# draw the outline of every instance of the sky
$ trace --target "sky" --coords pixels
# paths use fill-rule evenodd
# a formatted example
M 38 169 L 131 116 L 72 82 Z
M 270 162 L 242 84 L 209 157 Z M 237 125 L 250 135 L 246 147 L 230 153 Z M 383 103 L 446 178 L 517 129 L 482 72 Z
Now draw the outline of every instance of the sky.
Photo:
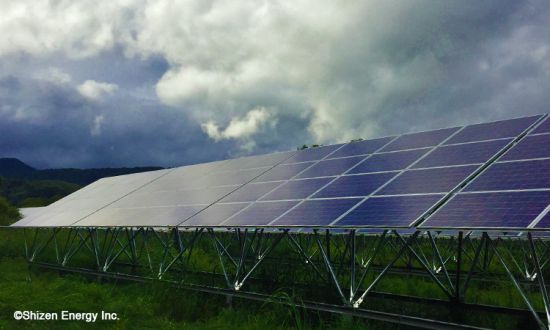
M 200 0 L 178 1 L 138 1 L 130 0 L 84 1 L 0 1 L 0 157 L 16 157 L 37 168 L 145 166 L 175 166 L 292 149 L 304 144 L 326 144 L 550 112 L 550 5 L 545 1 L 318 1 L 308 0 L 280 1 L 222 1 Z

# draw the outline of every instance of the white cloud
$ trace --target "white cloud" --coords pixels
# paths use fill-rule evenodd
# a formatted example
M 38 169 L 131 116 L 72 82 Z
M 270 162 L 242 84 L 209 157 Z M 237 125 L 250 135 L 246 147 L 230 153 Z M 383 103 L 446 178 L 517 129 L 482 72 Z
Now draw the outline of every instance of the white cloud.
M 240 139 L 249 140 L 250 137 L 255 134 L 270 120 L 275 120 L 272 112 L 269 112 L 265 107 L 258 107 L 251 110 L 242 118 L 233 118 L 223 130 L 216 124 L 212 120 L 202 124 L 201 127 L 208 136 L 216 141 L 227 139 Z
M 71 58 L 95 56 L 115 48 L 136 59 L 159 56 L 167 60 L 169 67 L 154 87 L 161 102 L 186 112 L 214 139 L 233 139 L 246 143 L 239 137 L 256 134 L 261 121 L 250 117 L 251 109 L 260 104 L 269 109 L 277 109 L 278 118 L 305 118 L 312 141 L 295 141 L 326 143 L 385 134 L 389 127 L 394 131 L 451 125 L 475 116 L 482 120 L 521 108 L 533 108 L 531 100 L 543 100 L 550 81 L 550 34 L 546 22 L 550 19 L 549 6 L 538 0 L 524 4 L 491 0 L 477 7 L 463 2 L 448 3 L 428 1 L 352 1 L 340 2 L 301 0 L 283 2 L 246 0 L 234 1 L 139 1 L 135 0 L 56 2 L 23 0 L 2 3 L 0 56 L 24 53 L 39 57 L 60 55 Z M 79 86 L 80 94 L 96 101 L 116 90 L 116 85 L 93 82 Z M 230 123 L 221 129 L 218 123 Z
M 93 136 L 97 136 L 101 135 L 102 131 L 102 127 L 105 120 L 104 116 L 102 115 L 96 115 L 94 119 L 90 130 L 90 134 Z
M 99 82 L 92 80 L 87 80 L 77 87 L 78 92 L 84 97 L 90 100 L 96 101 L 97 100 L 101 100 L 104 96 L 112 94 L 118 89 L 118 86 L 115 84 Z
M 59 68 L 55 67 L 50 67 L 50 68 L 40 71 L 35 74 L 35 78 L 40 80 L 44 80 L 58 84 L 65 84 L 70 83 L 72 79 L 71 75 Z

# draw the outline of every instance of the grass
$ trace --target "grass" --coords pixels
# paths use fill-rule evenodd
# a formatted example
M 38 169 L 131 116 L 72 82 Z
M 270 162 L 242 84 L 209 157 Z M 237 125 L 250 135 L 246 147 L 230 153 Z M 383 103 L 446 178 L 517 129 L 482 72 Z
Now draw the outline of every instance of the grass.
M 23 231 L 0 230 L 0 329 L 24 328 L 35 329 L 41 328 L 66 329 L 95 326 L 79 322 L 16 322 L 12 317 L 14 310 L 26 310 L 88 312 L 116 312 L 120 318 L 119 322 L 101 322 L 101 328 L 120 329 L 152 328 L 169 329 L 217 329 L 237 327 L 247 329 L 281 329 L 285 328 L 306 329 L 347 329 L 351 327 L 359 329 L 396 328 L 396 325 L 313 312 L 272 303 L 264 303 L 235 299 L 232 308 L 228 308 L 224 296 L 205 294 L 174 288 L 163 282 L 136 283 L 109 281 L 99 282 L 93 278 L 36 269 L 29 270 L 26 261 L 21 257 L 23 253 Z M 530 320 L 500 314 L 496 317 L 486 313 L 458 313 L 445 306 L 429 306 L 373 297 L 369 297 L 363 307 L 372 309 L 504 329 L 518 327 L 522 324 L 533 324 Z M 424 297 L 447 298 L 430 279 L 414 276 L 387 274 L 376 287 L 377 291 Z M 472 283 L 468 301 L 503 306 L 525 308 L 521 299 L 512 286 L 499 283 L 476 283 Z M 257 276 L 269 278 L 282 282 L 292 280 L 327 286 L 318 280 L 309 268 L 285 266 L 276 260 L 266 262 L 258 269 Z M 208 241 L 199 241 L 193 253 L 191 261 L 195 270 L 220 272 L 220 264 Z M 320 292 L 316 289 L 294 292 L 289 284 L 278 285 L 269 290 L 276 297 L 291 302 L 300 303 L 299 297 L 309 294 L 323 298 L 333 290 L 329 288 Z M 73 266 L 89 267 L 94 264 L 86 255 L 71 260 Z M 290 257 L 292 252 L 286 244 L 282 244 L 274 251 L 277 255 Z M 41 255 L 42 260 L 52 258 L 54 253 L 50 248 Z M 392 257 L 391 249 L 380 254 L 381 261 Z M 152 258 L 158 258 L 161 250 L 152 246 Z M 535 299 L 535 308 L 542 309 L 542 302 Z M 184 275 L 193 283 L 196 275 Z M 176 272 L 172 274 L 177 279 L 183 274 Z M 223 283 L 203 283 L 207 285 L 223 285 Z M 399 266 L 404 266 L 403 261 L 399 261 Z
M 112 282 L 100 283 L 80 276 L 69 274 L 61 276 L 56 272 L 46 271 L 35 272 L 28 269 L 25 259 L 4 257 L 0 262 L 0 329 L 66 329 L 95 328 L 99 327 L 109 329 L 224 329 L 228 328 L 253 329 L 283 329 L 287 328 L 304 329 L 318 328 L 323 329 L 361 329 L 386 328 L 385 324 L 311 312 L 304 314 L 301 310 L 270 303 L 261 303 L 243 300 L 236 300 L 231 308 L 226 307 L 225 297 L 175 289 L 163 283 L 153 282 L 145 283 Z M 15 321 L 12 315 L 15 310 L 24 310 L 56 312 L 67 310 L 74 312 L 117 312 L 119 321 L 98 321 L 95 325 L 77 321 Z

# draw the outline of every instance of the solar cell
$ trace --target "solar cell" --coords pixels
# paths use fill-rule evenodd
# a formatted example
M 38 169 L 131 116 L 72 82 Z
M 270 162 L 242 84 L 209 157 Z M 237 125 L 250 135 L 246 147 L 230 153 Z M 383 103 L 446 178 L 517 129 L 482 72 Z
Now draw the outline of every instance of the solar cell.
M 534 227 L 534 228 L 539 229 L 550 229 L 550 212 L 548 213 L 542 217 L 542 218 Z M 548 232 L 546 236 L 550 236 L 549 234 Z
M 366 174 L 358 175 L 352 175 L 342 176 L 323 189 L 313 196 L 313 198 L 325 198 L 344 197 L 367 196 L 377 189 L 389 180 L 395 176 L 398 172 L 387 172 L 385 173 Z
M 165 191 L 146 193 L 138 193 L 129 195 L 112 204 L 110 207 L 127 207 L 125 208 L 140 207 L 169 206 L 182 205 L 204 204 L 208 204 L 212 203 L 235 190 L 239 186 L 225 186 L 221 187 L 212 187 L 200 189 L 173 191 Z
M 520 191 L 516 192 L 503 192 L 481 193 L 459 194 L 454 197 L 424 222 L 419 226 L 422 228 L 432 227 L 437 228 L 526 228 L 545 208 L 550 202 L 550 191 Z
M 409 227 L 411 223 L 421 217 L 433 205 L 445 195 L 413 195 L 410 196 L 374 197 L 368 199 L 333 225 L 338 226 L 368 226 L 399 227 Z
M 276 181 L 283 180 L 287 180 L 292 178 L 316 162 L 305 162 L 303 163 L 285 164 L 279 165 L 271 169 L 253 181 L 255 182 Z
M 297 151 L 295 155 L 282 163 L 292 163 L 310 161 L 319 160 L 327 156 L 332 152 L 339 148 L 344 144 L 336 144 L 338 145 L 333 145 L 318 147 L 314 147 L 301 150 Z
M 282 184 L 282 182 L 265 182 L 263 183 L 251 183 L 242 187 L 225 197 L 219 202 L 240 202 L 255 201 L 264 195 L 278 186 Z
M 469 184 L 464 190 L 467 191 L 483 191 L 506 190 L 538 189 L 541 188 L 550 188 L 550 159 L 542 160 L 520 161 L 501 163 L 495 163 Z
M 550 157 L 550 134 L 546 135 L 540 135 L 528 136 L 524 138 L 516 145 L 507 152 L 501 159 L 504 160 L 511 160 L 526 159 L 541 158 Z
M 546 133 L 550 132 L 550 117 L 544 120 L 544 122 L 539 125 L 532 134 L 545 133 Z
M 423 168 L 440 166 L 459 165 L 484 163 L 506 146 L 512 139 L 502 139 L 504 140 L 499 140 L 461 144 L 458 145 L 442 146 L 435 149 L 428 155 L 412 167 L 414 168 Z
M 326 226 L 343 214 L 362 199 L 351 198 L 349 199 L 315 200 L 309 200 L 302 203 L 272 223 L 272 225 L 281 226 Z
M 370 154 L 373 153 L 391 141 L 395 137 L 386 137 L 382 138 L 375 139 L 352 142 L 347 144 L 329 156 L 329 158 L 346 157 L 350 156 Z
M 402 135 L 392 142 L 387 146 L 382 149 L 382 151 L 393 151 L 426 147 L 434 146 L 439 144 L 458 130 L 461 129 L 458 127 L 451 128 L 441 129 L 423 132 L 406 134 Z
M 400 170 L 407 167 L 430 150 L 429 147 L 425 149 L 420 149 L 405 151 L 386 153 L 375 154 L 371 156 L 366 160 L 348 172 L 350 173 L 364 173 L 386 171 Z
M 228 185 L 239 185 L 244 184 L 252 180 L 268 170 L 269 170 L 269 166 L 264 168 L 249 169 L 238 171 L 228 171 L 213 173 L 203 178 L 195 183 L 191 183 L 188 185 L 192 188 L 201 188 L 217 186 Z
M 277 200 L 298 199 L 302 199 L 307 197 L 315 192 L 335 178 L 318 178 L 316 179 L 311 179 L 295 180 L 289 181 L 276 189 L 272 192 L 262 198 L 262 200 Z
M 478 124 L 466 126 L 463 130 L 458 133 L 444 144 L 450 144 L 486 140 L 503 138 L 516 137 L 524 131 L 537 120 L 541 116 L 532 116 L 530 117 L 526 117 L 508 120 L 497 121 L 495 122 Z
M 358 156 L 354 157 L 344 158 L 325 160 L 321 161 L 297 176 L 299 178 L 307 178 L 339 175 L 345 172 L 351 168 L 365 158 L 365 156 Z
M 234 203 L 232 204 L 214 204 L 203 210 L 187 220 L 182 218 L 181 221 L 180 226 L 216 226 L 245 207 L 251 203 Z
M 266 225 L 297 204 L 299 201 L 277 201 L 275 202 L 259 202 L 255 203 L 251 206 L 222 223 L 222 225 L 233 226 L 261 226 Z
M 255 168 L 265 167 L 269 166 L 273 166 L 292 156 L 297 151 L 293 151 L 289 152 L 283 152 L 263 155 L 246 157 L 239 158 L 231 160 L 230 164 L 223 170 L 235 170 Z
M 174 226 L 181 222 L 182 217 L 188 218 L 197 212 L 201 208 L 190 206 L 183 207 L 163 207 L 141 208 L 117 208 L 103 209 L 84 219 L 75 224 L 77 226 L 163 226 Z
M 450 191 L 463 181 L 479 167 L 479 165 L 473 165 L 471 166 L 463 166 L 440 168 L 436 168 L 417 170 L 410 170 L 403 173 L 386 186 L 376 193 L 376 195 L 414 194 L 429 193 L 446 193 Z

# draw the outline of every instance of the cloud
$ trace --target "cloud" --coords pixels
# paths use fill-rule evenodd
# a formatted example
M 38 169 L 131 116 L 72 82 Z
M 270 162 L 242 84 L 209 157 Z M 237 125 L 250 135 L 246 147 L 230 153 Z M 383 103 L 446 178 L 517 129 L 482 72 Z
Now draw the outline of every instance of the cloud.
M 48 81 L 53 82 L 59 84 L 65 84 L 70 83 L 72 79 L 71 75 L 59 68 L 55 67 L 50 67 L 50 68 L 43 70 L 38 71 L 35 75 L 36 79 Z
M 105 118 L 103 115 L 99 115 L 94 118 L 93 123 L 91 128 L 90 133 L 92 136 L 97 136 L 101 135 L 102 130 L 102 126 L 105 120 Z
M 63 114 L 46 109 L 56 106 L 68 112 L 77 109 L 86 122 L 78 128 L 89 136 L 96 116 L 104 115 L 98 141 L 109 137 L 125 125 L 141 125 L 132 128 L 134 143 L 149 146 L 151 141 L 162 142 L 149 127 L 158 121 L 169 127 L 167 135 L 175 149 L 212 150 L 221 158 L 243 152 L 256 153 L 288 149 L 304 144 L 340 142 L 359 137 L 365 138 L 545 112 L 550 101 L 550 6 L 544 1 L 489 0 L 481 3 L 417 1 L 368 1 L 337 3 L 300 0 L 289 2 L 263 1 L 177 1 L 39 2 L 23 0 L 2 4 L 0 52 L 0 78 L 10 85 L 10 77 L 35 91 L 0 93 L 0 115 L 20 122 L 24 130 Z M 62 75 L 38 78 L 31 83 L 22 78 L 50 67 L 57 68 L 72 79 L 65 83 Z M 250 117 L 251 109 L 268 109 L 269 119 Z M 71 86 L 71 82 L 95 81 L 89 92 L 78 93 L 84 86 Z M 151 112 L 137 110 L 142 118 L 128 112 L 128 107 L 142 109 L 142 101 Z M 154 160 L 175 159 L 172 155 L 148 154 Z M 105 81 L 117 86 L 119 93 L 104 87 Z M 191 139 L 188 131 L 198 135 Z
M 115 84 L 99 82 L 92 80 L 87 80 L 77 87 L 78 92 L 84 97 L 90 100 L 101 100 L 104 96 L 112 94 L 118 89 L 118 86 Z
M 274 115 L 265 108 L 260 107 L 251 110 L 242 118 L 233 118 L 225 129 L 220 129 L 220 127 L 212 121 L 201 124 L 201 128 L 208 136 L 216 141 L 219 141 L 225 139 L 247 139 L 260 130 L 263 125 L 265 125 L 268 120 L 273 120 Z

